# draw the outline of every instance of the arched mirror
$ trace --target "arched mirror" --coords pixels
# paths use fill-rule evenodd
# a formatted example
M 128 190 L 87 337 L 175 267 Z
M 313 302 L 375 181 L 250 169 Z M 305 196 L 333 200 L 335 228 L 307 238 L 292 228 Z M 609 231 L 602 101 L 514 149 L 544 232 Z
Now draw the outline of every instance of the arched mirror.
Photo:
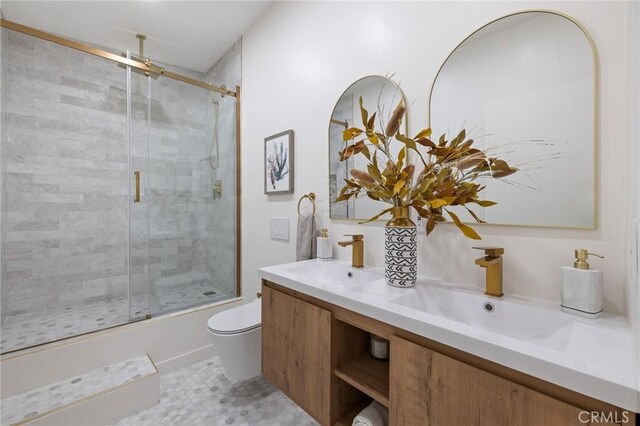
M 456 134 L 462 127 L 474 138 L 479 149 L 502 158 L 519 169 L 518 173 L 501 180 L 488 180 L 483 196 L 498 204 L 486 209 L 478 209 L 477 214 L 488 223 L 499 224 L 593 229 L 596 225 L 596 56 L 591 37 L 574 21 L 557 13 L 532 11 L 514 14 L 494 21 L 479 29 L 461 43 L 450 55 L 439 71 L 431 91 L 430 106 L 430 127 L 437 133 Z
M 328 137 L 329 153 L 330 215 L 331 219 L 349 219 L 366 220 L 388 207 L 386 204 L 364 197 L 336 203 L 335 200 L 344 184 L 344 179 L 348 177 L 351 169 L 366 169 L 366 159 L 362 156 L 355 156 L 341 163 L 339 152 L 346 147 L 343 137 L 344 130 L 351 127 L 362 127 L 359 100 L 362 96 L 364 108 L 371 114 L 375 112 L 380 121 L 386 124 L 394 109 L 404 97 L 398 85 L 390 79 L 379 76 L 367 76 L 353 83 L 339 98 L 330 117 Z M 390 148 L 396 150 L 403 149 L 403 144 L 397 143 Z M 406 120 L 402 125 L 406 131 Z M 397 155 L 398 151 L 391 154 Z

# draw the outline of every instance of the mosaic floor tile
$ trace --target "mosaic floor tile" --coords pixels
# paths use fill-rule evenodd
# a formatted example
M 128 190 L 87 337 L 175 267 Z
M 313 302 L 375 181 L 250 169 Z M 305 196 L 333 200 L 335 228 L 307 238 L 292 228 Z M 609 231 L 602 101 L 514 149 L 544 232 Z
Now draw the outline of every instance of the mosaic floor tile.
M 161 377 L 160 381 L 161 391 L 161 401 L 155 406 L 116 422 L 116 426 L 154 426 L 159 425 L 176 426 L 218 425 L 264 426 L 314 426 L 319 424 L 261 376 L 243 381 L 232 380 L 227 377 L 218 358 L 214 357 Z
M 33 417 L 74 401 L 156 373 L 155 369 L 148 356 L 141 356 L 107 366 L 57 382 L 46 385 L 26 392 L 2 399 L 1 404 L 0 425 L 5 426 Z
M 203 280 L 199 280 L 187 284 L 155 286 L 150 296 L 133 296 L 130 309 L 127 297 L 114 298 L 109 300 L 89 302 L 48 311 L 7 316 L 2 321 L 0 337 L 0 353 L 12 351 L 126 323 L 132 318 L 143 318 L 148 312 L 148 308 L 150 304 L 152 315 L 157 316 L 162 314 L 222 300 L 232 296 L 212 286 Z

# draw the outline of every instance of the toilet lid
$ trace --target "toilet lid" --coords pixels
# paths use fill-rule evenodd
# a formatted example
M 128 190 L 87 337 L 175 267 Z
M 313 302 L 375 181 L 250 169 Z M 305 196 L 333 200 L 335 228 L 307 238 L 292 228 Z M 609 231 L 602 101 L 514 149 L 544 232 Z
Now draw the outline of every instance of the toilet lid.
M 253 302 L 240 306 L 232 308 L 214 315 L 209 319 L 207 324 L 209 331 L 219 334 L 235 334 L 255 329 L 261 325 L 261 302 L 259 298 Z

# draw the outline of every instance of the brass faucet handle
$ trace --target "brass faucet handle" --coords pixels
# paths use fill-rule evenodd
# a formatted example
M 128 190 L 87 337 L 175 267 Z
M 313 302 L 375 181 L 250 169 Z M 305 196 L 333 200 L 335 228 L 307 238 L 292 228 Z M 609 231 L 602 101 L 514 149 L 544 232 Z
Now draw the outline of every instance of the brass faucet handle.
M 352 241 L 361 241 L 364 239 L 364 235 L 362 234 L 344 234 L 344 236 L 352 237 Z
M 496 247 L 472 247 L 473 249 L 480 250 L 484 250 L 485 252 L 485 256 L 494 258 L 498 258 L 504 254 L 504 248 Z

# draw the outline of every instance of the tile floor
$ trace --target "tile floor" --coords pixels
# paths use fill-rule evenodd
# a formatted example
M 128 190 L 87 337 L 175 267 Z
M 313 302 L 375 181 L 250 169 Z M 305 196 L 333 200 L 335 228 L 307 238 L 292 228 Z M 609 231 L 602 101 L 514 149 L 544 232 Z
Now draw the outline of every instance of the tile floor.
M 156 374 L 156 370 L 148 356 L 143 356 L 116 363 L 61 381 L 30 390 L 26 392 L 2 399 L 1 404 L 2 408 L 0 418 L 0 425 L 6 425 L 13 424 L 78 400 L 83 398 L 149 375 Z
M 116 426 L 154 426 L 158 425 L 177 426 L 195 426 L 200 425 L 295 426 L 318 425 L 315 421 L 283 394 L 261 377 L 239 382 L 229 379 L 224 373 L 223 367 L 216 356 L 161 377 L 161 398 L 159 404 L 117 422 Z
M 152 316 L 226 299 L 231 295 L 215 288 L 203 280 L 198 280 L 187 284 L 154 286 L 151 296 L 134 296 L 129 307 L 128 298 L 123 297 L 85 303 L 53 310 L 7 316 L 2 321 L 1 329 L 0 352 L 7 352 L 61 339 L 129 322 L 129 318 L 144 318 L 150 305 Z

